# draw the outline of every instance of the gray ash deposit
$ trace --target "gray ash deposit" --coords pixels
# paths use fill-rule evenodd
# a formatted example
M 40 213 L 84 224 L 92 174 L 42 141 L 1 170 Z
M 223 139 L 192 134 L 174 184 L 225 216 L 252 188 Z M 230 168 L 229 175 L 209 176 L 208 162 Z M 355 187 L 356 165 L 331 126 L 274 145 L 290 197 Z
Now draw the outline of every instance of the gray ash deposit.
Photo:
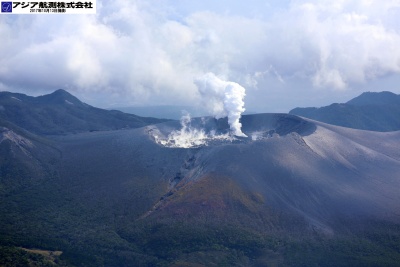
M 183 116 L 180 122 L 174 121 L 147 127 L 148 133 L 153 139 L 157 143 L 167 147 L 184 148 L 191 148 L 205 146 L 227 144 L 233 144 L 248 143 L 253 141 L 257 141 L 274 137 L 283 136 L 294 132 L 302 136 L 310 135 L 316 128 L 314 124 L 303 119 L 295 116 L 284 114 L 258 114 L 256 115 L 246 115 L 241 118 L 242 130 L 246 136 L 236 136 L 231 130 L 227 118 L 217 119 L 210 117 L 195 118 L 191 119 L 189 115 Z

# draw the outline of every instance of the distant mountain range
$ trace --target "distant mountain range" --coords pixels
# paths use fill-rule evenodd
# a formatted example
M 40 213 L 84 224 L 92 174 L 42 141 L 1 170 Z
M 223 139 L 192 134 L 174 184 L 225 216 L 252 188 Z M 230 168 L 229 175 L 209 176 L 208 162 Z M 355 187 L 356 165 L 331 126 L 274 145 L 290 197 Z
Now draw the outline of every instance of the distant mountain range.
M 196 117 L 205 116 L 205 113 L 195 108 L 188 106 L 181 106 L 163 105 L 158 106 L 151 106 L 133 107 L 135 106 L 130 107 L 126 107 L 114 108 L 126 113 L 133 114 L 146 117 L 152 117 L 157 118 L 170 119 L 179 120 L 185 112 L 189 113 L 192 117 Z
M 152 117 L 157 118 L 168 119 L 179 120 L 184 114 L 189 113 L 192 118 L 195 117 L 208 116 L 206 111 L 202 110 L 199 107 L 185 106 L 159 105 L 161 106 L 142 106 L 120 107 L 116 107 L 115 109 L 126 113 L 133 114 L 146 117 Z M 247 111 L 247 110 L 242 114 L 254 114 L 257 112 Z
M 99 109 L 84 103 L 66 91 L 61 89 L 50 94 L 37 97 L 33 97 L 22 94 L 7 92 L 0 92 L 0 119 L 8 121 L 33 133 L 39 134 L 52 135 L 74 133 L 90 131 L 113 130 L 125 128 L 136 128 L 151 124 L 162 122 L 167 120 L 151 118 L 147 118 L 121 112 L 122 111 Z
M 386 132 L 400 130 L 400 96 L 390 92 L 366 92 L 346 103 L 339 104 L 337 103 L 331 105 L 319 108 L 312 107 L 306 108 L 295 108 L 288 113 L 290 114 L 301 116 L 327 123 L 340 126 L 358 129 Z
M 52 94 L 40 97 L 31 97 L 21 94 L 1 93 L 0 132 L 0 266 L 251 266 L 397 266 L 400 261 L 400 132 L 372 132 L 340 127 L 288 114 L 265 114 L 245 115 L 241 118 L 242 130 L 248 137 L 211 139 L 207 145 L 186 148 L 164 146 L 157 141 L 182 128 L 179 121 L 150 119 L 117 112 L 98 109 L 83 103 L 65 91 L 59 90 Z M 210 134 L 221 134 L 229 132 L 228 119 L 194 118 L 190 126 Z

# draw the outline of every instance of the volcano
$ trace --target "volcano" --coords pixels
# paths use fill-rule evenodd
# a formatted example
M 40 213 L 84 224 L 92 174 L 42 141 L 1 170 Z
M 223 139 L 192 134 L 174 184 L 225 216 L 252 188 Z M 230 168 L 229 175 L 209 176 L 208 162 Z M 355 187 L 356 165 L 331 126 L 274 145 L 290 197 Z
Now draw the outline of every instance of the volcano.
M 193 210 L 185 208 L 190 202 L 186 199 L 192 197 L 187 193 L 206 181 L 208 185 L 204 190 L 199 208 L 214 213 L 213 206 L 209 204 L 208 187 L 216 187 L 213 183 L 220 179 L 235 185 L 247 194 L 258 196 L 265 207 L 299 216 L 312 228 L 328 233 L 334 233 L 336 228 L 340 226 L 339 220 L 374 217 L 395 222 L 399 221 L 400 198 L 399 194 L 400 181 L 398 173 L 400 169 L 400 154 L 397 148 L 400 138 L 400 132 L 380 133 L 348 129 L 284 114 L 259 114 L 242 116 L 243 132 L 250 137 L 231 140 L 212 140 L 203 146 L 186 149 L 165 147 L 157 143 L 153 138 L 154 130 L 162 134 L 179 128 L 178 122 L 169 122 L 133 130 L 69 136 L 60 139 L 64 156 L 62 177 L 75 177 L 75 182 L 84 182 L 87 173 L 96 176 L 108 184 L 107 189 L 119 189 L 115 179 L 144 176 L 155 183 L 154 187 L 161 190 L 155 198 L 162 198 L 153 207 L 144 213 L 145 217 L 168 210 L 173 213 L 173 209 L 180 207 L 192 215 Z M 225 133 L 230 129 L 226 121 L 209 118 L 205 122 L 199 118 L 193 122 L 194 127 L 203 127 L 208 131 Z M 228 194 L 223 184 L 220 188 L 215 188 L 211 191 L 220 195 Z M 223 213 L 230 211 L 226 200 L 220 199 Z M 259 136 L 253 141 L 253 135 Z M 149 202 L 154 205 L 155 199 Z
M 241 116 L 242 131 L 247 137 L 220 139 L 211 137 L 229 134 L 228 119 L 196 118 L 191 120 L 191 127 L 203 131 L 210 137 L 203 144 L 186 148 L 166 146 L 157 141 L 180 129 L 179 121 L 166 121 L 134 129 L 112 130 L 48 136 L 38 136 L 9 123 L 3 122 L 0 143 L 1 155 L 0 220 L 1 252 L 11 248 L 22 253 L 15 247 L 32 248 L 63 252 L 58 260 L 59 265 L 98 266 L 215 266 L 219 265 L 240 266 L 361 266 L 370 265 L 379 266 L 396 265 L 400 259 L 400 132 L 374 132 L 345 128 L 286 114 L 258 114 Z

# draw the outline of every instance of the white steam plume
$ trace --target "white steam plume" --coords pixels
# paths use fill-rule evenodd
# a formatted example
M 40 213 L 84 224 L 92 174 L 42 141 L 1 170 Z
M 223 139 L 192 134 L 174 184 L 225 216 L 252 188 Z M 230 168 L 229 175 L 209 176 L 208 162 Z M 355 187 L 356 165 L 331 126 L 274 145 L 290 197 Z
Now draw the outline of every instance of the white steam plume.
M 232 142 L 234 139 L 228 134 L 217 135 L 214 131 L 207 133 L 202 129 L 197 129 L 191 126 L 191 119 L 190 114 L 187 113 L 181 117 L 181 124 L 182 128 L 171 132 L 166 139 L 159 138 L 157 134 L 152 134 L 156 142 L 166 147 L 185 148 L 197 147 L 206 145 L 210 142 L 221 141 L 228 141 Z
M 160 143 L 165 146 L 187 148 L 191 147 L 204 145 L 207 137 L 204 131 L 202 130 L 195 129 L 190 126 L 191 119 L 189 114 L 186 114 L 181 117 L 181 124 L 182 128 L 178 131 L 174 131 L 170 133 L 167 140 L 161 140 Z
M 241 130 L 241 123 L 239 122 L 241 115 L 241 113 L 245 111 L 244 104 L 245 88 L 235 82 L 225 81 L 219 78 L 214 73 L 208 73 L 203 76 L 195 79 L 194 83 L 196 84 L 205 104 L 209 110 L 216 119 L 222 118 L 227 116 L 231 131 L 234 135 L 238 136 L 247 137 Z

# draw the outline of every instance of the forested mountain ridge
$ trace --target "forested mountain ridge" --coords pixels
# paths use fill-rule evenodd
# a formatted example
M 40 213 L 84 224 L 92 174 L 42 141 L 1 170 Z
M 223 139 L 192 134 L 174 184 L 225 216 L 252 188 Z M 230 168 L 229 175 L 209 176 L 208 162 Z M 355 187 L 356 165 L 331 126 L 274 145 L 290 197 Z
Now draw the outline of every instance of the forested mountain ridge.
M 323 107 L 317 108 L 313 107 L 307 108 L 298 108 L 292 109 L 289 113 L 291 114 L 305 117 L 331 124 L 350 128 L 384 132 L 400 130 L 400 96 L 390 92 L 382 92 L 378 93 L 374 92 L 366 92 L 346 103 L 340 104 L 336 103 Z

